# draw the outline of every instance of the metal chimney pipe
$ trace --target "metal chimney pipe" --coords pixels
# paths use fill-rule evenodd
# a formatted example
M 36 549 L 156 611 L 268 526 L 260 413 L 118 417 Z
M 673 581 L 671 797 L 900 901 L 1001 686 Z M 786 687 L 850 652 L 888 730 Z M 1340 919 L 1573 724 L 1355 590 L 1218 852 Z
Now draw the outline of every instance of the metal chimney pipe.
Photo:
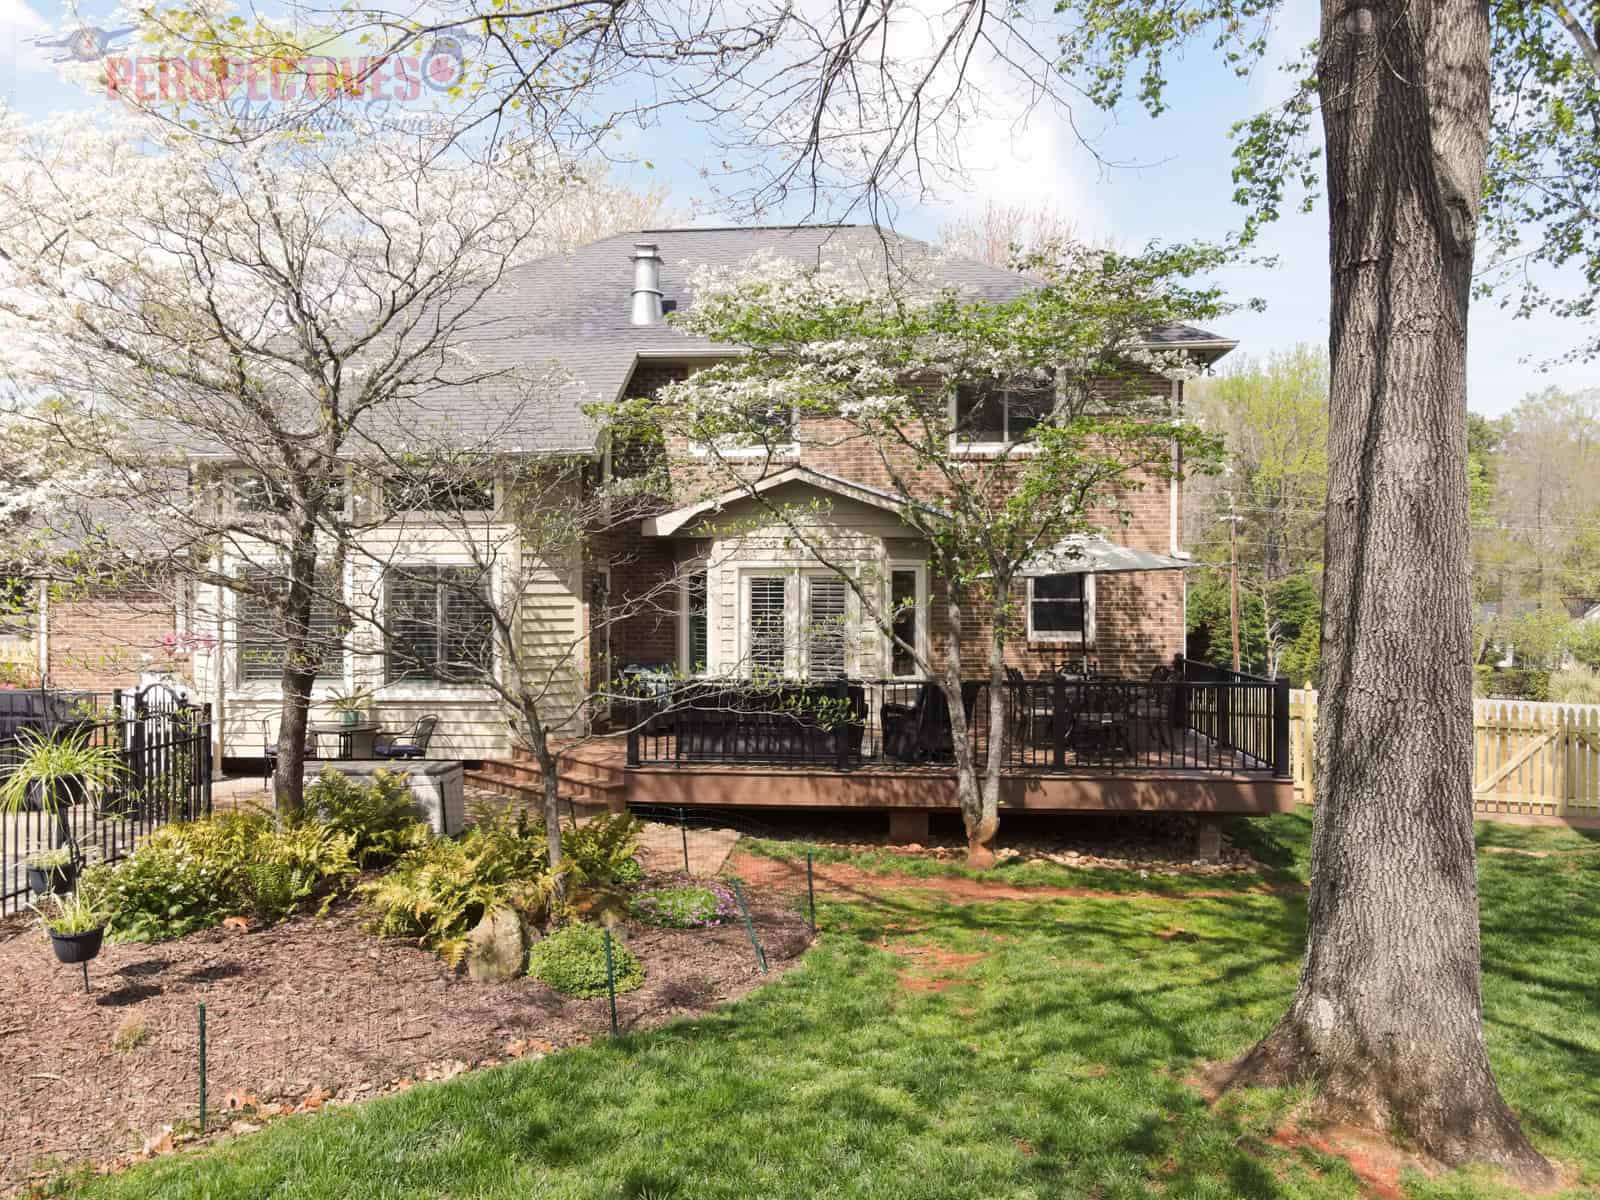
M 634 284 L 632 293 L 631 324 L 636 326 L 658 324 L 663 320 L 662 293 L 660 289 L 660 270 L 662 262 L 656 243 L 635 243 L 633 256 L 634 268 Z

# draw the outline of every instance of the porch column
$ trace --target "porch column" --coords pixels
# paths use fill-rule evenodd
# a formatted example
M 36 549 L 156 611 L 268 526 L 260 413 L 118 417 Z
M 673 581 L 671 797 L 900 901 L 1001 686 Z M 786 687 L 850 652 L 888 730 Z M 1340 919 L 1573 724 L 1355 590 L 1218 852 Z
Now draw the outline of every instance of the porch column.
M 1218 862 L 1221 857 L 1222 833 L 1222 818 L 1220 814 L 1210 813 L 1201 813 L 1196 815 L 1198 823 L 1196 838 L 1196 858 L 1209 863 Z

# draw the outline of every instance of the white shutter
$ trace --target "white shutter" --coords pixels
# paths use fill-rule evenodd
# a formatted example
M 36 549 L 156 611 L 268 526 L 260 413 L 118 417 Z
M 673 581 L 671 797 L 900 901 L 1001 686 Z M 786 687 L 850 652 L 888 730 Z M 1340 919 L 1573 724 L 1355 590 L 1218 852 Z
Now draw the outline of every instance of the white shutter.
M 847 586 L 844 580 L 834 577 L 813 577 L 808 580 L 808 605 L 806 631 L 806 660 L 808 676 L 813 679 L 830 679 L 844 676 L 846 668 L 847 608 Z
M 748 659 L 753 673 L 781 674 L 785 667 L 785 628 L 787 608 L 787 579 L 782 576 L 751 576 L 747 578 L 748 596 L 747 635 Z

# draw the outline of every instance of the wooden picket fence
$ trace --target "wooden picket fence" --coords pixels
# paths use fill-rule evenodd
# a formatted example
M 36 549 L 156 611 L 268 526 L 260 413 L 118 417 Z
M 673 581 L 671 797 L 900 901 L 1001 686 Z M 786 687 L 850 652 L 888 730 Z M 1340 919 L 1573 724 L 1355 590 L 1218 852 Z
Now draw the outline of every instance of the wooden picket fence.
M 1478 699 L 1474 704 L 1475 726 L 1474 809 L 1482 814 L 1511 813 L 1553 816 L 1600 816 L 1600 705 L 1579 705 Z M 1295 784 L 1303 800 L 1315 796 L 1315 766 L 1313 752 L 1318 706 L 1316 691 L 1298 690 L 1291 693 L 1291 760 Z

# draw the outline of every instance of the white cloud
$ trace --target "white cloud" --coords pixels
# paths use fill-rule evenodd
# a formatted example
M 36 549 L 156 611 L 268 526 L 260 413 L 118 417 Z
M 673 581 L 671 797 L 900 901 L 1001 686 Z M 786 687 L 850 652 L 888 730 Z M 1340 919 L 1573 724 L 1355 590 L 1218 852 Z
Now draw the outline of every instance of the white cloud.
M 10 88 L 21 71 L 38 71 L 47 66 L 44 56 L 27 39 L 49 32 L 51 27 L 46 20 L 23 0 L 0 0 L 0 87 Z

